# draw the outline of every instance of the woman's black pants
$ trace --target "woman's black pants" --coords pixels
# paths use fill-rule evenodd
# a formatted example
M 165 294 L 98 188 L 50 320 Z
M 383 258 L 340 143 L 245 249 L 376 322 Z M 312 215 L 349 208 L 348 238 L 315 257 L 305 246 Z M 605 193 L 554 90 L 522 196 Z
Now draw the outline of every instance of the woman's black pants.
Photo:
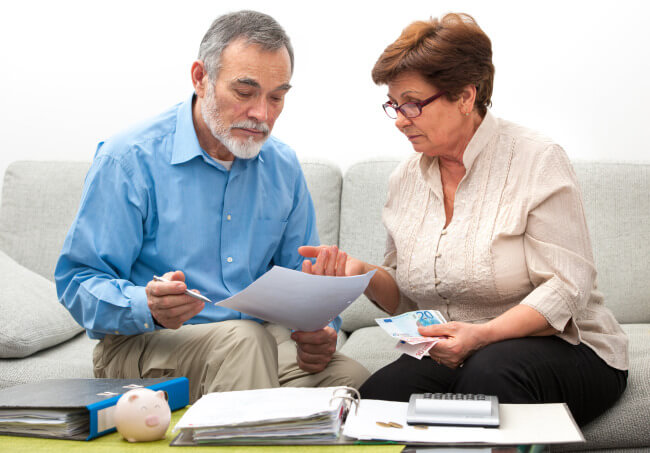
M 496 395 L 501 403 L 545 403 L 566 402 L 577 423 L 582 426 L 595 418 L 613 405 L 626 388 L 627 372 L 610 367 L 585 344 L 572 345 L 555 336 L 542 337 L 528 337 L 492 343 L 466 359 L 464 366 L 453 370 L 437 363 L 428 356 L 420 360 L 405 355 L 374 373 L 363 385 L 360 390 L 362 398 L 398 401 L 407 401 L 412 393 L 466 393 Z

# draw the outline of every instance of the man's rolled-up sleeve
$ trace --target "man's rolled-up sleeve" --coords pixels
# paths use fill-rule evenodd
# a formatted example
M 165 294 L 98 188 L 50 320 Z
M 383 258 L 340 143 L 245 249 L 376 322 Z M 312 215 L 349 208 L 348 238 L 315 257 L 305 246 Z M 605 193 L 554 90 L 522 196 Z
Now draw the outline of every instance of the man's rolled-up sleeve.
M 106 334 L 132 335 L 154 330 L 154 324 L 148 306 L 144 287 L 135 285 L 128 280 L 133 265 L 141 249 L 143 241 L 143 220 L 147 213 L 147 202 L 146 191 L 138 188 L 137 175 L 124 164 L 107 155 L 98 155 L 92 165 L 85 182 L 79 209 L 66 238 L 55 271 L 55 278 L 58 297 L 79 324 L 86 328 L 91 338 L 101 338 Z

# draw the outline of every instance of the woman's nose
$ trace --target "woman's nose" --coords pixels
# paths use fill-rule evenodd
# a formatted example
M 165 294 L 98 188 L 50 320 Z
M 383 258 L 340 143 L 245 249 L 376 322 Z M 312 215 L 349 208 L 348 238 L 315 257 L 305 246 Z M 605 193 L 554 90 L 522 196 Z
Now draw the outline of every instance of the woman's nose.
M 411 119 L 405 116 L 401 111 L 397 110 L 397 116 L 395 120 L 395 126 L 399 129 L 401 130 L 412 123 Z

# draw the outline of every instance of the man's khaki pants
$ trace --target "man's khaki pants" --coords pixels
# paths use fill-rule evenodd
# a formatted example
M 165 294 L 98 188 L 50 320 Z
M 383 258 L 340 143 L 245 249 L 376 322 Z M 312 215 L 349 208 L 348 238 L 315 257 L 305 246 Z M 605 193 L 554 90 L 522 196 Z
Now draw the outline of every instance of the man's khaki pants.
M 95 346 L 93 357 L 95 376 L 99 378 L 120 378 L 124 379 L 186 376 L 190 381 L 190 401 L 194 402 L 202 395 L 210 392 L 267 388 L 283 386 L 302 387 L 350 386 L 358 389 L 370 374 L 362 365 L 340 353 L 336 352 L 325 370 L 312 374 L 299 368 L 296 360 L 297 352 L 296 344 L 290 337 L 290 330 L 278 325 L 267 323 L 261 324 L 248 320 L 229 320 L 223 322 L 183 326 L 177 330 L 165 329 L 133 336 L 108 335 Z

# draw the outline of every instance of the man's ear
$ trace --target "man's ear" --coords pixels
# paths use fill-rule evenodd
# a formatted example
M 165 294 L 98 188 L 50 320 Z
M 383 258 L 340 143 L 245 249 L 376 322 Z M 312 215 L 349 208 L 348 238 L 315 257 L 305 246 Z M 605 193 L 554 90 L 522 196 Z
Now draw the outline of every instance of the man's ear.
M 209 78 L 205 66 L 204 62 L 200 60 L 193 61 L 191 68 L 191 76 L 194 89 L 198 97 L 203 97 L 207 88 L 207 83 L 209 83 Z

